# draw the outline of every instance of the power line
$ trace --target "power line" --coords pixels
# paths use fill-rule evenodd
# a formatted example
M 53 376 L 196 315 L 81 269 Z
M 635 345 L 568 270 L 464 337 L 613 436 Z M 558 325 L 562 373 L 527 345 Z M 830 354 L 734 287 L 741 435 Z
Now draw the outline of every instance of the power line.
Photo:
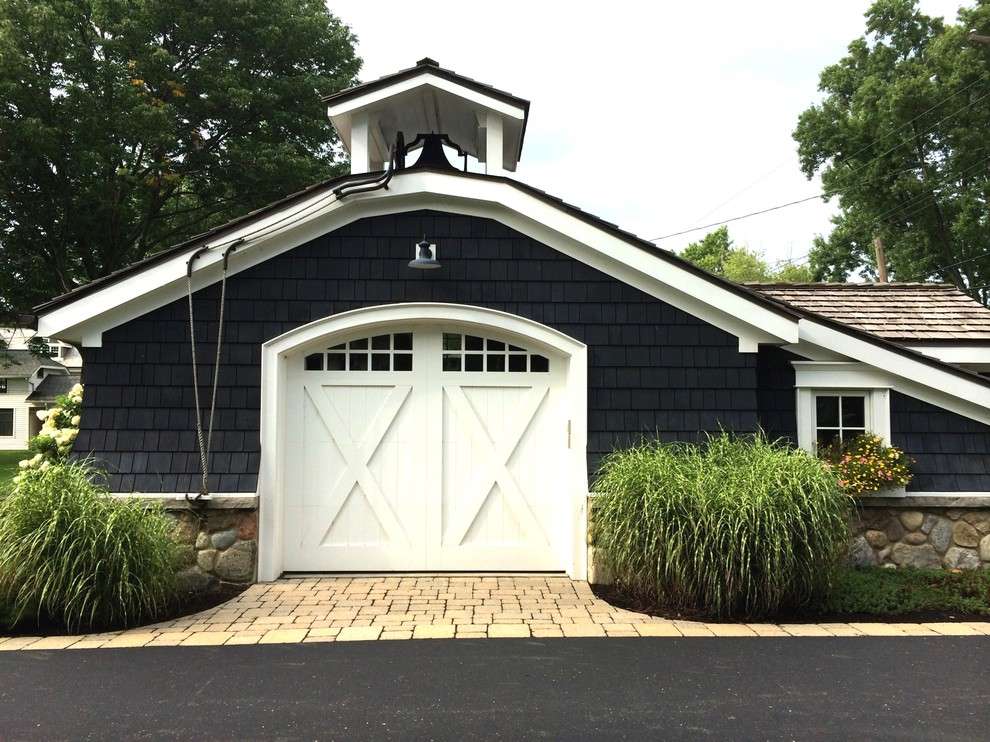
M 923 117 L 931 113 L 976 85 L 990 78 L 989 72 L 961 89 L 951 94 L 929 108 L 885 135 L 879 140 L 866 145 L 852 154 L 848 159 L 852 159 L 880 143 L 891 138 Z M 683 230 L 648 240 L 654 242 L 722 225 L 778 210 L 819 198 L 824 198 L 824 192 L 818 195 L 704 225 Z M 840 182 L 847 182 L 864 170 L 896 150 L 898 146 L 894 146 L 840 176 Z M 921 134 L 927 133 L 987 98 L 990 94 L 981 96 L 941 118 L 923 130 Z M 787 163 L 783 163 L 726 201 L 722 205 L 731 201 L 739 195 L 763 180 Z M 893 209 L 875 219 L 875 224 L 879 227 L 883 218 L 897 211 Z M 707 212 L 705 216 L 722 207 L 718 206 Z
M 990 256 L 990 251 L 985 252 L 960 261 L 943 266 L 937 267 L 927 273 L 907 279 L 906 282 L 916 281 L 923 279 L 928 275 L 935 273 L 970 262 L 989 256 Z
M 813 200 L 820 199 L 822 194 L 813 196 L 783 204 L 758 211 L 708 224 L 650 239 L 649 242 L 655 242 L 677 236 L 717 226 L 763 214 Z

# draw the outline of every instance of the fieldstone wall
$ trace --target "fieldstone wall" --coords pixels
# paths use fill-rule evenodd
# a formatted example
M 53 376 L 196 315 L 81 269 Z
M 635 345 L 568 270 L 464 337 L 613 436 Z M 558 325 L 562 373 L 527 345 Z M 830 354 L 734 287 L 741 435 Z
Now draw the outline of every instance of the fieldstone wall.
M 258 509 L 219 509 L 206 504 L 166 509 L 175 522 L 173 537 L 184 549 L 187 566 L 180 577 L 183 590 L 191 592 L 210 592 L 218 589 L 222 583 L 245 585 L 255 582 L 258 550 L 257 539 Z
M 856 567 L 876 566 L 967 569 L 990 568 L 990 509 L 964 508 L 866 506 L 860 508 L 851 525 L 853 535 L 851 558 Z

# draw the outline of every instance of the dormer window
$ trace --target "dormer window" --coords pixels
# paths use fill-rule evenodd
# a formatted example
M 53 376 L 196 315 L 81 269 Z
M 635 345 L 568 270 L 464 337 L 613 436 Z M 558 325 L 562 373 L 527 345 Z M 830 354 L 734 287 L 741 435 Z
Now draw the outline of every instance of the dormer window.
M 58 359 L 62 357 L 62 346 L 56 341 L 52 340 L 49 338 L 41 338 L 41 342 L 45 344 L 44 351 L 45 355 L 51 358 Z

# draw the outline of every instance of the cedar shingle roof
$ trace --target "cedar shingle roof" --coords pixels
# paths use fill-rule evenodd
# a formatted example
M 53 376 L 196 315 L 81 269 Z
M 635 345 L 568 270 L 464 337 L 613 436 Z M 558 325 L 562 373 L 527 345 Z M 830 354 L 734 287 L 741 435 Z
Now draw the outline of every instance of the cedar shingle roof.
M 954 286 L 938 284 L 896 283 L 883 284 L 857 283 L 764 284 L 747 283 L 747 287 L 781 303 L 812 312 L 889 340 L 904 342 L 944 341 L 951 342 L 990 342 L 990 310 Z

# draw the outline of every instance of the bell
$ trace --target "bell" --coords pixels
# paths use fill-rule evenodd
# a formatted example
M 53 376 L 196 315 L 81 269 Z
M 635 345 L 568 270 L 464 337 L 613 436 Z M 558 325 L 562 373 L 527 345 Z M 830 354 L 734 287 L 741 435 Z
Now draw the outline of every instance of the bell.
M 443 147 L 445 141 L 449 143 L 449 139 L 444 135 L 432 134 L 420 134 L 410 147 L 415 145 L 418 141 L 422 140 L 423 144 L 422 150 L 413 167 L 417 169 L 422 168 L 457 171 L 456 167 L 450 163 Z
M 431 244 L 424 235 L 423 240 L 418 243 L 419 252 L 417 257 L 408 263 L 408 267 L 418 269 L 426 270 L 440 268 L 440 264 L 436 259 L 436 246 Z

